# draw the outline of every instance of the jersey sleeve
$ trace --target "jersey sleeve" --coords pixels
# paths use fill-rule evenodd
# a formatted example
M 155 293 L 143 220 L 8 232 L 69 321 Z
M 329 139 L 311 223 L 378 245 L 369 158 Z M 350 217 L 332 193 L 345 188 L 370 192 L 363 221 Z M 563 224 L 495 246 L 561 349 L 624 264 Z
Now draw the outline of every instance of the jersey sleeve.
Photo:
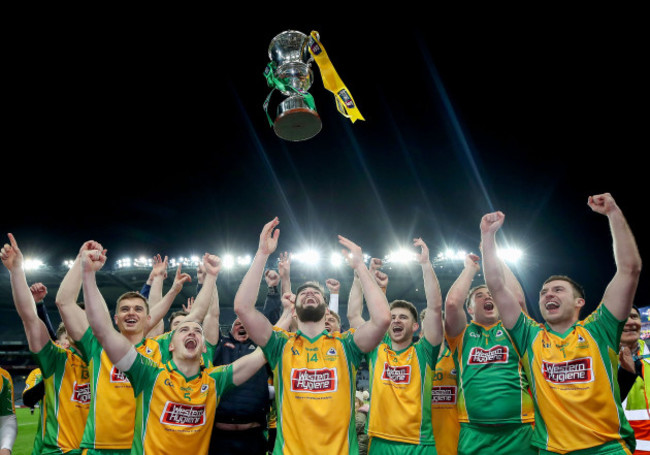
M 522 312 L 521 312 L 514 326 L 510 329 L 506 329 L 506 330 L 510 336 L 515 347 L 520 356 L 523 356 L 526 352 L 535 335 L 540 331 L 540 324 Z
M 606 345 L 618 351 L 619 347 L 620 338 L 626 321 L 618 321 L 611 313 L 604 304 L 601 303 L 589 316 L 582 321 L 582 325 L 591 333 L 598 342 Z
M 39 352 L 33 354 L 41 370 L 42 377 L 48 378 L 54 374 L 62 358 L 64 362 L 67 355 L 64 349 L 60 347 L 50 340 L 44 346 Z
M 89 363 L 95 353 L 102 350 L 102 348 L 100 344 L 92 332 L 92 329 L 89 327 L 79 341 L 75 342 L 75 345 L 78 349 L 80 356 L 85 363 Z
M 134 396 L 138 396 L 141 392 L 154 384 L 159 373 L 163 368 L 153 360 L 137 352 L 136 358 L 130 368 L 124 372 L 133 387 Z
M 32 408 L 44 397 L 44 385 L 42 378 L 41 370 L 39 368 L 32 370 L 25 381 L 25 387 L 22 393 L 23 402 L 25 406 Z
M 227 365 L 219 366 L 207 369 L 207 371 L 210 377 L 211 377 L 215 380 L 218 393 L 220 398 L 225 393 L 236 386 L 233 382 L 233 368 L 231 363 Z
M 441 348 L 441 344 L 434 346 L 425 338 L 427 337 L 421 337 L 415 344 L 416 349 L 419 355 L 423 355 L 426 361 L 427 365 L 433 369 L 435 369 L 439 353 Z
M 447 346 L 448 344 L 449 349 L 452 353 L 456 351 L 465 333 L 467 326 L 458 334 L 458 335 L 452 338 L 446 336 Z
M 0 387 L 0 416 L 5 416 L 15 414 L 13 382 L 11 377 L 7 371 L 3 370 L 0 373 L 0 380 L 2 381 L 2 385 Z
M 354 340 L 354 331 L 346 331 L 340 334 L 340 340 L 344 347 L 347 356 L 348 356 L 350 363 L 354 365 L 355 367 L 359 367 L 362 362 L 366 357 L 364 352 L 360 349 Z
M 277 327 L 273 327 L 273 330 L 269 339 L 265 346 L 261 348 L 271 369 L 274 369 L 282 355 L 283 349 L 289 337 L 289 333 Z

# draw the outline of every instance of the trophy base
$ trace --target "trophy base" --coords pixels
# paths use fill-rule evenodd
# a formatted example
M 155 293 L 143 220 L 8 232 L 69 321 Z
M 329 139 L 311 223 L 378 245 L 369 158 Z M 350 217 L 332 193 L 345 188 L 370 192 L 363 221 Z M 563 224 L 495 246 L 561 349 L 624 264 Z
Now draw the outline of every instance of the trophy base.
M 312 138 L 321 130 L 322 124 L 320 117 L 314 110 L 307 108 L 296 108 L 285 111 L 277 117 L 274 123 L 273 128 L 277 136 L 286 140 L 296 142 L 306 140 Z

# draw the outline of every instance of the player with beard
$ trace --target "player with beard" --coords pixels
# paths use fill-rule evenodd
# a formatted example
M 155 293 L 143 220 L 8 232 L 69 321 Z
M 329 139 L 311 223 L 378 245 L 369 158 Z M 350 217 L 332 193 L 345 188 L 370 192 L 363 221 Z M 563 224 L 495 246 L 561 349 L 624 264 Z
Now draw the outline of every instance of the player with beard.
M 546 324 L 541 324 L 523 314 L 512 288 L 506 277 L 504 265 L 497 255 L 496 234 L 503 224 L 505 216 L 501 211 L 484 215 L 480 223 L 485 279 L 499 309 L 503 323 L 522 358 L 535 400 L 535 427 L 532 443 L 541 453 L 620 454 L 630 454 L 635 446 L 634 434 L 622 410 L 616 377 L 621 333 L 631 311 L 642 265 L 635 239 L 621 210 L 609 193 L 588 197 L 588 205 L 595 212 L 607 217 L 612 238 L 616 271 L 605 291 L 600 304 L 585 320 L 579 320 L 580 310 L 585 304 L 584 289 L 568 276 L 554 275 L 545 281 L 539 294 L 539 307 Z
M 354 405 L 356 374 L 364 352 L 369 352 L 379 344 L 390 323 L 390 315 L 385 295 L 377 285 L 364 264 L 361 248 L 346 238 L 339 236 L 339 242 L 346 248 L 343 252 L 349 264 L 359 275 L 370 314 L 370 320 L 354 332 L 326 332 L 324 319 L 327 306 L 323 288 L 313 283 L 306 283 L 298 288 L 295 295 L 286 292 L 282 298 L 295 303 L 298 329 L 294 334 L 274 327 L 262 313 L 255 309 L 259 285 L 266 262 L 277 247 L 279 232 L 276 228 L 279 222 L 277 217 L 263 227 L 257 253 L 235 296 L 234 305 L 237 314 L 247 328 L 251 337 L 261 347 L 273 371 L 278 423 L 274 454 L 321 455 L 325 453 L 338 454 L 358 454 L 354 415 Z
M 530 444 L 534 419 L 534 409 L 520 359 L 500 320 L 499 313 L 487 286 L 482 284 L 469 289 L 475 276 L 480 269 L 478 256 L 470 254 L 466 257 L 462 272 L 450 288 L 446 297 L 445 322 L 445 333 L 457 372 L 458 390 L 458 416 L 460 424 L 458 455 L 466 455 L 492 451 L 503 455 L 526 454 L 536 454 Z M 522 292 L 517 295 L 522 309 L 526 309 Z M 490 384 L 491 393 L 486 393 L 486 384 Z M 468 324 L 464 303 L 471 320 Z
M 96 283 L 96 272 L 103 267 L 106 257 L 101 249 L 82 252 L 83 292 L 89 324 L 98 341 L 104 349 L 110 361 L 129 378 L 136 404 L 136 421 L 130 453 L 134 455 L 149 454 L 188 453 L 207 454 L 214 416 L 220 397 L 229 389 L 244 382 L 265 364 L 265 360 L 260 350 L 229 365 L 209 368 L 204 368 L 201 363 L 206 347 L 201 324 L 191 319 L 182 321 L 173 332 L 168 348 L 172 359 L 163 365 L 139 353 L 129 339 L 113 327 L 108 310 Z
M 417 309 L 410 301 L 396 300 L 390 303 L 391 324 L 380 345 L 366 355 L 369 367 L 371 405 L 368 417 L 367 432 L 369 437 L 368 454 L 436 454 L 431 418 L 431 399 L 433 374 L 442 338 L 442 320 L 441 316 L 442 300 L 439 284 L 429 257 L 428 247 L 422 239 L 414 239 L 414 246 L 422 248 L 417 257 L 422 269 L 427 306 L 427 317 L 423 322 L 425 327 L 424 335 L 414 344 L 414 334 L 419 329 Z M 365 323 L 362 317 L 362 302 L 357 298 L 351 298 L 348 303 L 348 318 L 359 331 Z M 351 296 L 360 295 L 351 291 Z

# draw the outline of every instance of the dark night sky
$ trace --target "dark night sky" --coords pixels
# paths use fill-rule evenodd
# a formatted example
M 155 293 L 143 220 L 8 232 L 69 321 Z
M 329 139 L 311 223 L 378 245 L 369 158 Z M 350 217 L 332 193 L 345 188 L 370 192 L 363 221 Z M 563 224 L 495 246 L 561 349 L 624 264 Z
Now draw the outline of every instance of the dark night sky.
M 4 147 L 5 191 L 2 232 L 14 232 L 25 251 L 53 263 L 73 256 L 83 241 L 92 238 L 102 242 L 114 259 L 124 254 L 183 254 L 232 250 L 254 253 L 260 228 L 275 215 L 281 219 L 280 250 L 293 250 L 310 243 L 337 250 L 336 234 L 346 235 L 376 257 L 421 235 L 435 252 L 449 245 L 477 251 L 481 215 L 497 208 L 507 214 L 502 236 L 525 249 L 527 259 L 520 272 L 527 292 L 534 296 L 543 278 L 553 273 L 566 273 L 585 283 L 592 300 L 599 298 L 614 271 L 607 220 L 586 207 L 587 196 L 610 191 L 626 214 L 643 252 L 649 250 L 641 189 L 647 172 L 641 162 L 648 149 L 642 131 L 647 130 L 647 45 L 633 22 L 636 13 L 602 11 L 590 18 L 578 14 L 533 21 L 526 17 L 438 17 L 425 26 L 356 23 L 346 35 L 343 24 L 269 20 L 263 27 L 219 27 L 205 23 L 114 24 L 111 28 L 84 26 L 84 34 L 73 27 L 25 34 L 22 44 L 24 64 L 13 67 L 7 135 L 14 138 Z M 266 50 L 273 36 L 287 29 L 317 32 L 336 69 L 354 97 L 365 119 L 354 124 L 337 113 L 332 94 L 324 89 L 317 65 L 312 90 L 324 128 L 315 138 L 296 144 L 276 138 L 261 107 L 270 90 L 262 74 L 269 60 Z M 650 303 L 645 272 L 638 295 L 640 307 Z M 276 91 L 271 103 L 283 98 Z

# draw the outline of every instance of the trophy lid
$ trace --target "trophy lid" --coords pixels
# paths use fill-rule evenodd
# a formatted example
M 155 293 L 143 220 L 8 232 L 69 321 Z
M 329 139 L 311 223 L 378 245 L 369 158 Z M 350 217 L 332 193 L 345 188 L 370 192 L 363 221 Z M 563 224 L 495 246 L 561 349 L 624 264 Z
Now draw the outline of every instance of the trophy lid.
M 275 36 L 270 43 L 268 50 L 268 57 L 279 66 L 289 62 L 301 62 L 306 64 L 312 61 L 313 59 L 307 48 L 308 36 L 301 32 L 293 30 L 287 30 Z

